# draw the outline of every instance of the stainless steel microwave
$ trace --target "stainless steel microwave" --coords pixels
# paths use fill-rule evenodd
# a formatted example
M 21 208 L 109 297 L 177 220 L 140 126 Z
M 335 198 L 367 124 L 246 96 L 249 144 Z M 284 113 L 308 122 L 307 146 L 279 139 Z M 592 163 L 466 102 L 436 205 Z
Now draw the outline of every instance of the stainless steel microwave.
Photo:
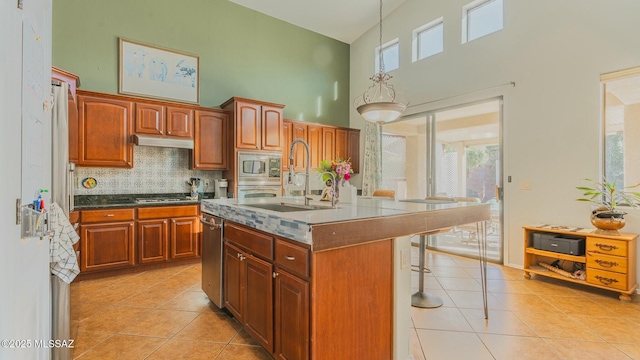
M 238 185 L 279 185 L 281 180 L 281 170 L 282 154 L 278 152 L 238 152 L 238 161 L 237 165 L 238 177 Z

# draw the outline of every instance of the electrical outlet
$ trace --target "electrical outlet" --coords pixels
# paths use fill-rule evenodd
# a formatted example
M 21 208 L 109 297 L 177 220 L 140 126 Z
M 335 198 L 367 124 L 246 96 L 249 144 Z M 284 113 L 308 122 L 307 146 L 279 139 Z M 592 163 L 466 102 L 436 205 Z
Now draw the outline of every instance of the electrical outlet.
M 531 190 L 531 183 L 528 181 L 521 181 L 520 184 L 520 189 L 523 190 Z
M 207 187 L 210 185 L 210 181 L 207 179 L 205 179 L 204 182 L 204 186 Z
M 410 267 L 411 261 L 411 253 L 410 249 L 402 249 L 400 254 L 401 258 L 401 269 L 406 269 L 406 268 Z

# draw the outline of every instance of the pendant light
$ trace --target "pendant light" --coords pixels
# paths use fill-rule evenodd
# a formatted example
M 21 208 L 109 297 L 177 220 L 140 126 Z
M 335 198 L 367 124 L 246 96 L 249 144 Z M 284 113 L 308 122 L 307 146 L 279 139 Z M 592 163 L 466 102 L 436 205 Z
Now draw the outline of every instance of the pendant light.
M 382 44 L 382 0 L 380 0 L 379 17 L 379 46 L 378 50 L 379 64 L 379 71 L 370 78 L 373 83 L 365 92 L 354 100 L 354 107 L 366 121 L 380 124 L 396 120 L 405 111 L 409 101 L 399 93 L 397 93 L 392 85 L 387 82 L 393 77 L 384 71 L 384 64 Z

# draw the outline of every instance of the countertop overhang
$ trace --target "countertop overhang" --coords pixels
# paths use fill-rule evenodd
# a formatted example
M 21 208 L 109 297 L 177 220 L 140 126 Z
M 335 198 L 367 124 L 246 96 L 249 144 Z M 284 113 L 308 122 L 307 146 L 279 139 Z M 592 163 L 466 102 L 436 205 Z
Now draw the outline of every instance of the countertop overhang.
M 314 251 L 323 250 L 383 239 L 413 235 L 453 226 L 490 220 L 490 205 L 477 203 L 431 202 L 421 200 L 411 201 L 400 201 L 382 198 L 370 198 L 358 197 L 356 204 L 338 203 L 336 209 L 309 210 L 289 212 L 280 212 L 248 206 L 254 204 L 285 203 L 302 205 L 304 201 L 302 197 L 281 197 L 277 198 L 201 200 L 201 211 L 272 234 L 309 244 Z M 329 206 L 326 202 L 312 201 L 311 204 Z

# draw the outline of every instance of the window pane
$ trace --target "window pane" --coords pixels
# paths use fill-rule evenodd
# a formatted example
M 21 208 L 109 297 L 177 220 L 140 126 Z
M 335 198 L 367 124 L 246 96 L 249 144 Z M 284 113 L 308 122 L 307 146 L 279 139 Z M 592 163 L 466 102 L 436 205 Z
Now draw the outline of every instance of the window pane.
M 382 51 L 384 63 L 384 71 L 388 72 L 399 68 L 399 47 L 398 42 L 392 45 L 383 49 Z
M 482 4 L 477 7 L 470 9 L 467 14 L 468 28 L 468 41 L 470 41 L 494 32 L 503 29 L 503 0 L 493 0 Z
M 441 23 L 423 31 L 418 34 L 418 59 L 423 59 L 432 55 L 439 53 L 443 51 L 443 24 Z

